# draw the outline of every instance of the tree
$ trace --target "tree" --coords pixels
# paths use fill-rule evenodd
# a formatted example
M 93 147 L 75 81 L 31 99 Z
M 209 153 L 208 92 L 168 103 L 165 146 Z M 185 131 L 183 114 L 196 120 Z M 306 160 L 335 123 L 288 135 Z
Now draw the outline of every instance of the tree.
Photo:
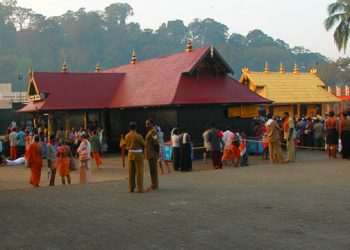
M 350 81 L 350 58 L 341 58 L 335 61 L 328 61 L 324 64 L 318 67 L 318 74 L 323 81 L 329 86 L 334 87 L 334 86 L 348 84 Z
M 12 23 L 13 22 L 17 29 L 21 30 L 27 27 L 28 24 L 32 21 L 35 16 L 35 15 L 32 9 L 30 9 L 19 7 L 15 7 L 12 14 L 11 19 Z
M 328 11 L 329 17 L 325 21 L 325 27 L 328 32 L 331 29 L 336 26 L 335 30 L 333 35 L 335 43 L 339 51 L 343 49 L 345 53 L 347 47 L 350 34 L 350 0 L 336 0 L 338 1 L 328 6 Z
M 129 16 L 133 16 L 134 14 L 133 9 L 129 4 L 125 3 L 114 3 L 105 8 L 105 17 L 108 28 L 112 28 L 118 25 L 125 27 L 126 25 L 126 20 Z
M 218 22 L 210 18 L 208 18 L 203 20 L 197 19 L 190 23 L 188 27 L 192 34 L 193 38 L 200 46 L 207 45 L 218 45 L 221 43 L 227 42 L 226 41 L 228 37 L 228 32 L 229 28 L 225 25 Z

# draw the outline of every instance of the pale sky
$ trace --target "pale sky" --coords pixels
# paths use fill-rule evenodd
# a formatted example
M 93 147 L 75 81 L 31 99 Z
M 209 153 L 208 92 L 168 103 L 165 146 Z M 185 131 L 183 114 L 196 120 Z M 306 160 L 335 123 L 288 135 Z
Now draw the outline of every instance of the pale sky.
M 336 2 L 336 0 L 123 0 L 119 1 L 101 0 L 18 0 L 18 5 L 24 7 L 31 8 L 36 12 L 48 16 L 54 16 L 61 15 L 68 10 L 76 11 L 81 7 L 85 7 L 87 11 L 94 10 L 102 10 L 110 4 L 118 2 L 125 2 L 132 6 L 134 10 L 134 16 L 128 19 L 128 22 L 132 21 L 140 23 L 143 29 L 147 28 L 156 29 L 164 22 L 171 20 L 180 19 L 184 21 L 186 25 L 196 18 L 204 19 L 211 18 L 226 25 L 230 28 L 230 33 L 238 33 L 246 36 L 249 31 L 256 29 L 261 29 L 262 31 L 275 39 L 282 39 L 292 47 L 297 46 L 302 46 L 314 52 L 319 52 L 328 57 L 334 59 L 339 57 L 350 56 L 350 48 L 346 54 L 338 52 L 333 40 L 332 32 L 326 32 L 323 23 L 327 16 L 327 6 L 331 3 Z

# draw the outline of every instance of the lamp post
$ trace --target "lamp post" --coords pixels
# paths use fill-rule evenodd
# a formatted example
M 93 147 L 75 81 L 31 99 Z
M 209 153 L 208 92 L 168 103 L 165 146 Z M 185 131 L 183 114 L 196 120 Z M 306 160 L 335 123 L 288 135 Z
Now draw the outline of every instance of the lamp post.
M 21 94 L 21 81 L 23 78 L 22 74 L 19 74 L 18 77 L 19 81 L 19 85 L 20 97 L 20 103 L 22 101 Z

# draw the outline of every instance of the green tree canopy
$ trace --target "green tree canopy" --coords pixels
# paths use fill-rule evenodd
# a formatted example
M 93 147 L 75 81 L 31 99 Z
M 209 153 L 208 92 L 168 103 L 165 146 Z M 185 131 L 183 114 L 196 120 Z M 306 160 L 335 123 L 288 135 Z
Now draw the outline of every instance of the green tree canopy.
M 337 0 L 337 2 L 333 3 L 328 6 L 328 11 L 329 17 L 325 21 L 325 25 L 327 32 L 331 29 L 336 26 L 333 36 L 337 47 L 340 52 L 343 48 L 345 54 L 348 43 L 350 34 L 350 0 Z
M 18 85 L 18 74 L 25 75 L 30 66 L 36 71 L 60 71 L 63 61 L 66 60 L 70 71 L 93 72 L 98 61 L 103 69 L 130 63 L 132 50 L 135 49 L 139 61 L 151 58 L 185 51 L 188 36 L 194 39 L 194 48 L 213 45 L 217 48 L 236 73 L 234 77 L 239 78 L 243 66 L 255 71 L 263 71 L 267 60 L 271 70 L 278 71 L 281 60 L 285 65 L 286 71 L 292 71 L 295 62 L 303 72 L 313 67 L 331 64 L 323 55 L 309 51 L 301 46 L 292 48 L 285 42 L 271 37 L 260 30 L 253 30 L 245 36 L 237 33 L 230 34 L 227 26 L 213 19 L 195 19 L 186 26 L 182 20 L 170 20 L 162 24 L 155 30 L 141 28 L 142 24 L 134 22 L 128 22 L 128 18 L 134 14 L 133 8 L 129 4 L 117 3 L 107 6 L 104 11 L 86 11 L 85 7 L 75 11 L 69 10 L 61 16 L 46 17 L 29 9 L 19 7 L 15 0 L 8 0 L 0 2 L 0 82 L 13 82 L 16 89 L 25 89 L 26 81 L 22 80 L 22 86 Z M 326 73 L 321 76 L 327 79 L 333 78 Z M 327 82 L 341 82 L 337 81 L 327 80 Z

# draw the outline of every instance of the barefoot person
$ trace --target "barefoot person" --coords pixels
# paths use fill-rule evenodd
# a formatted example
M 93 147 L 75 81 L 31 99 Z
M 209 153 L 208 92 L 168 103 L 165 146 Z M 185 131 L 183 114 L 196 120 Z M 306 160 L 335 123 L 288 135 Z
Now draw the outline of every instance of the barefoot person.
M 165 147 L 164 138 L 164 134 L 159 126 L 155 126 L 157 132 L 159 148 L 159 157 L 158 161 L 162 174 L 164 174 L 163 166 L 162 163 L 164 163 L 167 168 L 169 174 L 170 173 L 171 173 L 166 157 Z
M 81 142 L 77 150 L 78 155 L 79 153 L 80 173 L 80 184 L 84 184 L 90 182 L 91 182 L 91 167 L 90 158 L 91 150 L 91 146 L 88 140 L 87 139 L 87 133 L 83 132 L 80 137 Z
M 337 131 L 338 129 L 337 121 L 334 117 L 334 112 L 330 110 L 329 115 L 325 122 L 326 140 L 327 147 L 327 151 L 329 158 L 336 158 L 336 148 L 338 137 Z
M 210 144 L 211 155 L 212 163 L 214 169 L 220 169 L 222 168 L 222 164 L 220 152 L 220 147 L 221 139 L 218 134 L 218 130 L 215 128 L 215 124 L 213 121 L 211 124 L 211 128 L 207 136 L 208 140 Z
M 39 143 L 40 138 L 37 134 L 34 138 L 34 142 L 31 143 L 28 148 L 26 155 L 28 163 L 28 167 L 30 168 L 30 174 L 31 172 L 30 179 L 30 184 L 34 186 L 35 187 L 39 187 L 40 179 L 41 179 L 42 159 L 42 148 L 41 143 Z
M 66 178 L 68 184 L 71 184 L 70 169 L 70 161 L 71 151 L 69 145 L 68 147 L 64 141 L 61 141 L 60 143 L 60 147 L 57 148 L 58 166 L 58 170 L 59 174 L 61 177 L 62 184 L 65 185 L 66 183 Z
M 54 144 L 55 146 L 55 136 L 51 134 L 49 142 L 47 145 L 47 156 L 48 168 L 50 169 L 51 173 L 50 179 L 49 186 L 54 186 L 55 184 L 55 179 L 57 167 L 57 154 Z
M 96 131 L 92 131 L 91 134 L 90 141 L 92 152 L 93 157 L 96 165 L 97 169 L 100 169 L 100 165 L 102 165 L 101 156 L 101 150 L 102 148 L 100 140 L 96 133 Z

